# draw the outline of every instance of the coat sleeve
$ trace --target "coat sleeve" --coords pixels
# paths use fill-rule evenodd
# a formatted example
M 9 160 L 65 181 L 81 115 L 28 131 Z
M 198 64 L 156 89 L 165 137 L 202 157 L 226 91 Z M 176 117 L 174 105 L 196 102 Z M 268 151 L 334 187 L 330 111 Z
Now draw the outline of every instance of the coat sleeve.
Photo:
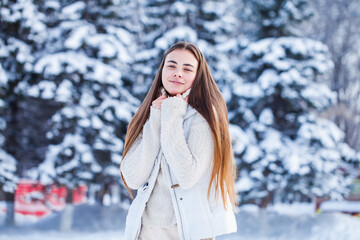
M 129 187 L 133 189 L 137 189 L 143 185 L 148 179 L 150 175 L 160 148 L 160 110 L 155 108 L 151 107 L 150 116 L 143 128 L 143 130 L 131 147 L 121 162 L 120 169 L 126 182 Z
M 161 112 L 161 130 L 160 139 L 162 151 L 181 188 L 188 189 L 195 185 L 205 173 L 209 167 L 212 167 L 214 152 L 214 146 L 212 133 L 210 128 L 206 121 L 201 115 L 197 113 L 192 121 L 189 131 L 188 140 L 186 140 L 183 127 L 184 116 L 186 115 L 187 103 L 181 99 L 173 97 L 163 101 Z

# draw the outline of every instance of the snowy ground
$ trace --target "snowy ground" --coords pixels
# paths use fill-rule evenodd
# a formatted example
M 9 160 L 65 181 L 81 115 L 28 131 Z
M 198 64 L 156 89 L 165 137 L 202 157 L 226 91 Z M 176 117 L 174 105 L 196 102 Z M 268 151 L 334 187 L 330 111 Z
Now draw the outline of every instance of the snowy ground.
M 274 239 L 279 240 L 305 239 L 316 240 L 356 240 L 360 239 L 360 219 L 339 213 L 329 213 L 315 214 L 313 210 L 313 205 L 309 204 L 298 204 L 294 205 L 276 205 L 268 208 L 266 212 L 260 211 L 258 207 L 251 205 L 242 206 L 237 214 L 238 224 L 238 233 L 216 238 L 219 240 L 233 240 L 237 239 L 256 240 Z M 38 240 L 42 239 L 53 240 L 61 240 L 65 239 L 76 240 L 84 239 L 89 240 L 101 239 L 112 240 L 119 240 L 123 239 L 123 234 L 126 212 L 123 208 L 116 206 L 105 207 L 86 205 L 76 206 L 73 228 L 72 232 L 62 232 L 58 231 L 60 219 L 60 213 L 55 213 L 41 220 L 27 217 L 16 216 L 18 227 L 6 228 L 0 225 L 0 240 Z M 2 223 L 4 218 L 4 214 L 0 212 L 0 223 Z

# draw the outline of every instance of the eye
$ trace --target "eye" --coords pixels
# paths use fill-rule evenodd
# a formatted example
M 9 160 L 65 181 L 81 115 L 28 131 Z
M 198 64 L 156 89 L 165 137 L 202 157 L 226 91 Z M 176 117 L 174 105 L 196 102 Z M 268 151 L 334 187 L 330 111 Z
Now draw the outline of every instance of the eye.
M 175 68 L 175 65 L 168 65 L 167 67 L 171 68 Z
M 186 68 L 183 70 L 190 72 L 192 72 L 192 69 Z

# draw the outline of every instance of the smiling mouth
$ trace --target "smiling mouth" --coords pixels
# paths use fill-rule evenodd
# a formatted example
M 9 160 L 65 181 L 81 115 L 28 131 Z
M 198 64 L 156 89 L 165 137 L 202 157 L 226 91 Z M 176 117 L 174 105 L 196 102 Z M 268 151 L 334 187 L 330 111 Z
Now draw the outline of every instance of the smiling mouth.
M 176 81 L 172 81 L 170 80 L 171 83 L 178 85 L 183 85 L 184 83 Z

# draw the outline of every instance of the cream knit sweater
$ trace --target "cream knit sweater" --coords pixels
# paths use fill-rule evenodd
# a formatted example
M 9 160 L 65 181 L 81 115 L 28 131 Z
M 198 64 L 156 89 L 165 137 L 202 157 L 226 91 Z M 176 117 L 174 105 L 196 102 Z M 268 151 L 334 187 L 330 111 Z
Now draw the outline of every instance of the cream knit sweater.
M 169 97 L 162 102 L 161 111 L 155 108 L 151 107 L 150 116 L 143 128 L 142 132 L 134 143 L 121 163 L 121 171 L 129 187 L 133 189 L 137 189 L 143 186 L 147 182 L 155 162 L 160 146 L 163 153 L 159 173 L 152 193 L 145 209 L 142 220 L 144 225 L 149 226 L 159 226 L 163 227 L 175 225 L 176 221 L 169 188 L 166 178 L 162 169 L 166 160 L 173 172 L 181 188 L 188 189 L 195 185 L 203 175 L 207 169 L 212 167 L 214 147 L 211 130 L 205 119 L 198 113 L 192 116 L 193 118 L 189 131 L 188 140 L 185 139 L 183 125 L 184 117 L 187 110 L 187 104 L 183 99 L 175 97 Z

